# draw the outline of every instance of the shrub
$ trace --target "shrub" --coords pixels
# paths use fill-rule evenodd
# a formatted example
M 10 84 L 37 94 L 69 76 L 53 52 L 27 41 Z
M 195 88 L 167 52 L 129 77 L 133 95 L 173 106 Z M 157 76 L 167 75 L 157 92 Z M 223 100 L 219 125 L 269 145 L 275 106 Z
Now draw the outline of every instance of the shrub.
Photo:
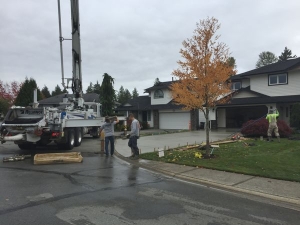
M 244 136 L 252 137 L 267 136 L 267 133 L 269 124 L 267 120 L 266 119 L 262 119 L 260 120 L 255 122 L 255 120 L 251 120 L 243 124 L 241 132 Z M 282 120 L 278 120 L 277 123 L 279 131 L 280 136 L 283 137 L 289 137 L 292 133 L 292 129 L 288 126 L 286 122 Z
M 140 123 L 143 130 L 147 129 L 151 128 L 150 127 L 147 121 L 144 121 Z
M 124 131 L 125 125 L 124 127 L 124 123 L 119 123 L 115 125 L 115 131 L 121 132 L 119 131 Z

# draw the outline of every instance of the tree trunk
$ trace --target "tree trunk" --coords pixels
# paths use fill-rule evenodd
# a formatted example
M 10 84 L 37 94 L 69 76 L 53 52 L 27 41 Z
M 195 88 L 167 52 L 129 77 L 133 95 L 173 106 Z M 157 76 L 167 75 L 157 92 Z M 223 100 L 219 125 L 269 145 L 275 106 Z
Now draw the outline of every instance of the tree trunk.
M 205 108 L 206 114 L 205 112 L 206 124 L 206 155 L 209 156 L 210 154 L 210 148 L 209 133 L 209 128 L 210 130 L 209 125 L 209 108 Z

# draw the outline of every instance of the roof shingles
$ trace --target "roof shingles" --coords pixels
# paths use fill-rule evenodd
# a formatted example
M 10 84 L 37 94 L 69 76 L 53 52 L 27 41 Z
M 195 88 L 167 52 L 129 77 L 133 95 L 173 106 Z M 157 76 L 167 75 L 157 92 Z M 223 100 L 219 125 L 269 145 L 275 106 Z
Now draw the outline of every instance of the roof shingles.
M 292 59 L 282 61 L 268 65 L 255 69 L 233 76 L 230 78 L 233 80 L 245 77 L 254 75 L 267 74 L 275 73 L 286 72 L 293 69 L 298 67 L 299 65 L 300 67 L 300 57 Z

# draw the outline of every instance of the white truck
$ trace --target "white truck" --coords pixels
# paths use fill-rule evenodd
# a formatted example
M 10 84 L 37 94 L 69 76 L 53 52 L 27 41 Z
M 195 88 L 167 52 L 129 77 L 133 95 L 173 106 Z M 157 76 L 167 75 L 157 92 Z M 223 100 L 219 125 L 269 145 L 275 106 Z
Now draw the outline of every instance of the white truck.
M 66 39 L 62 38 L 61 25 L 60 0 L 58 0 L 59 35 L 61 59 L 62 85 L 65 88 L 71 88 L 74 95 L 72 99 L 65 97 L 61 105 L 66 107 L 53 108 L 49 107 L 43 108 L 38 108 L 36 93 L 34 89 L 34 101 L 32 107 L 23 107 L 13 106 L 6 115 L 0 129 L 0 138 L 1 144 L 11 140 L 22 149 L 32 149 L 39 145 L 46 145 L 54 141 L 61 149 L 70 150 L 75 147 L 80 145 L 84 134 L 89 134 L 94 137 L 99 137 L 100 126 L 105 122 L 101 116 L 101 104 L 93 102 L 84 102 L 82 90 L 81 57 L 79 11 L 79 5 L 78 0 L 71 0 L 72 39 Z M 64 78 L 63 53 L 62 42 L 65 40 L 72 40 L 72 78 Z M 71 87 L 67 86 L 71 81 Z M 124 120 L 124 118 L 119 118 L 119 120 Z

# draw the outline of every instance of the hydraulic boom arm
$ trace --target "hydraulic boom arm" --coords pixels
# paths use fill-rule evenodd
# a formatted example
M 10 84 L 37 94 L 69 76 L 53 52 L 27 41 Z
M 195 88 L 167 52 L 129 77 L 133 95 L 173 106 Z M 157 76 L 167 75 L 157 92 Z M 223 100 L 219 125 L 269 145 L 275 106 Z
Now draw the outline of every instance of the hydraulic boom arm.
M 72 39 L 65 39 L 62 37 L 61 20 L 60 4 L 60 0 L 58 0 L 58 6 L 59 28 L 59 34 L 61 58 L 62 81 L 63 88 L 69 88 L 68 84 L 71 80 L 72 83 L 71 88 L 74 95 L 75 101 L 77 107 L 83 107 L 82 90 L 81 56 L 80 32 L 79 11 L 79 0 L 70 0 L 71 6 L 71 11 Z M 65 40 L 72 40 L 72 78 L 66 78 L 67 82 L 67 85 L 65 85 L 64 71 L 63 62 L 63 51 L 62 42 Z

